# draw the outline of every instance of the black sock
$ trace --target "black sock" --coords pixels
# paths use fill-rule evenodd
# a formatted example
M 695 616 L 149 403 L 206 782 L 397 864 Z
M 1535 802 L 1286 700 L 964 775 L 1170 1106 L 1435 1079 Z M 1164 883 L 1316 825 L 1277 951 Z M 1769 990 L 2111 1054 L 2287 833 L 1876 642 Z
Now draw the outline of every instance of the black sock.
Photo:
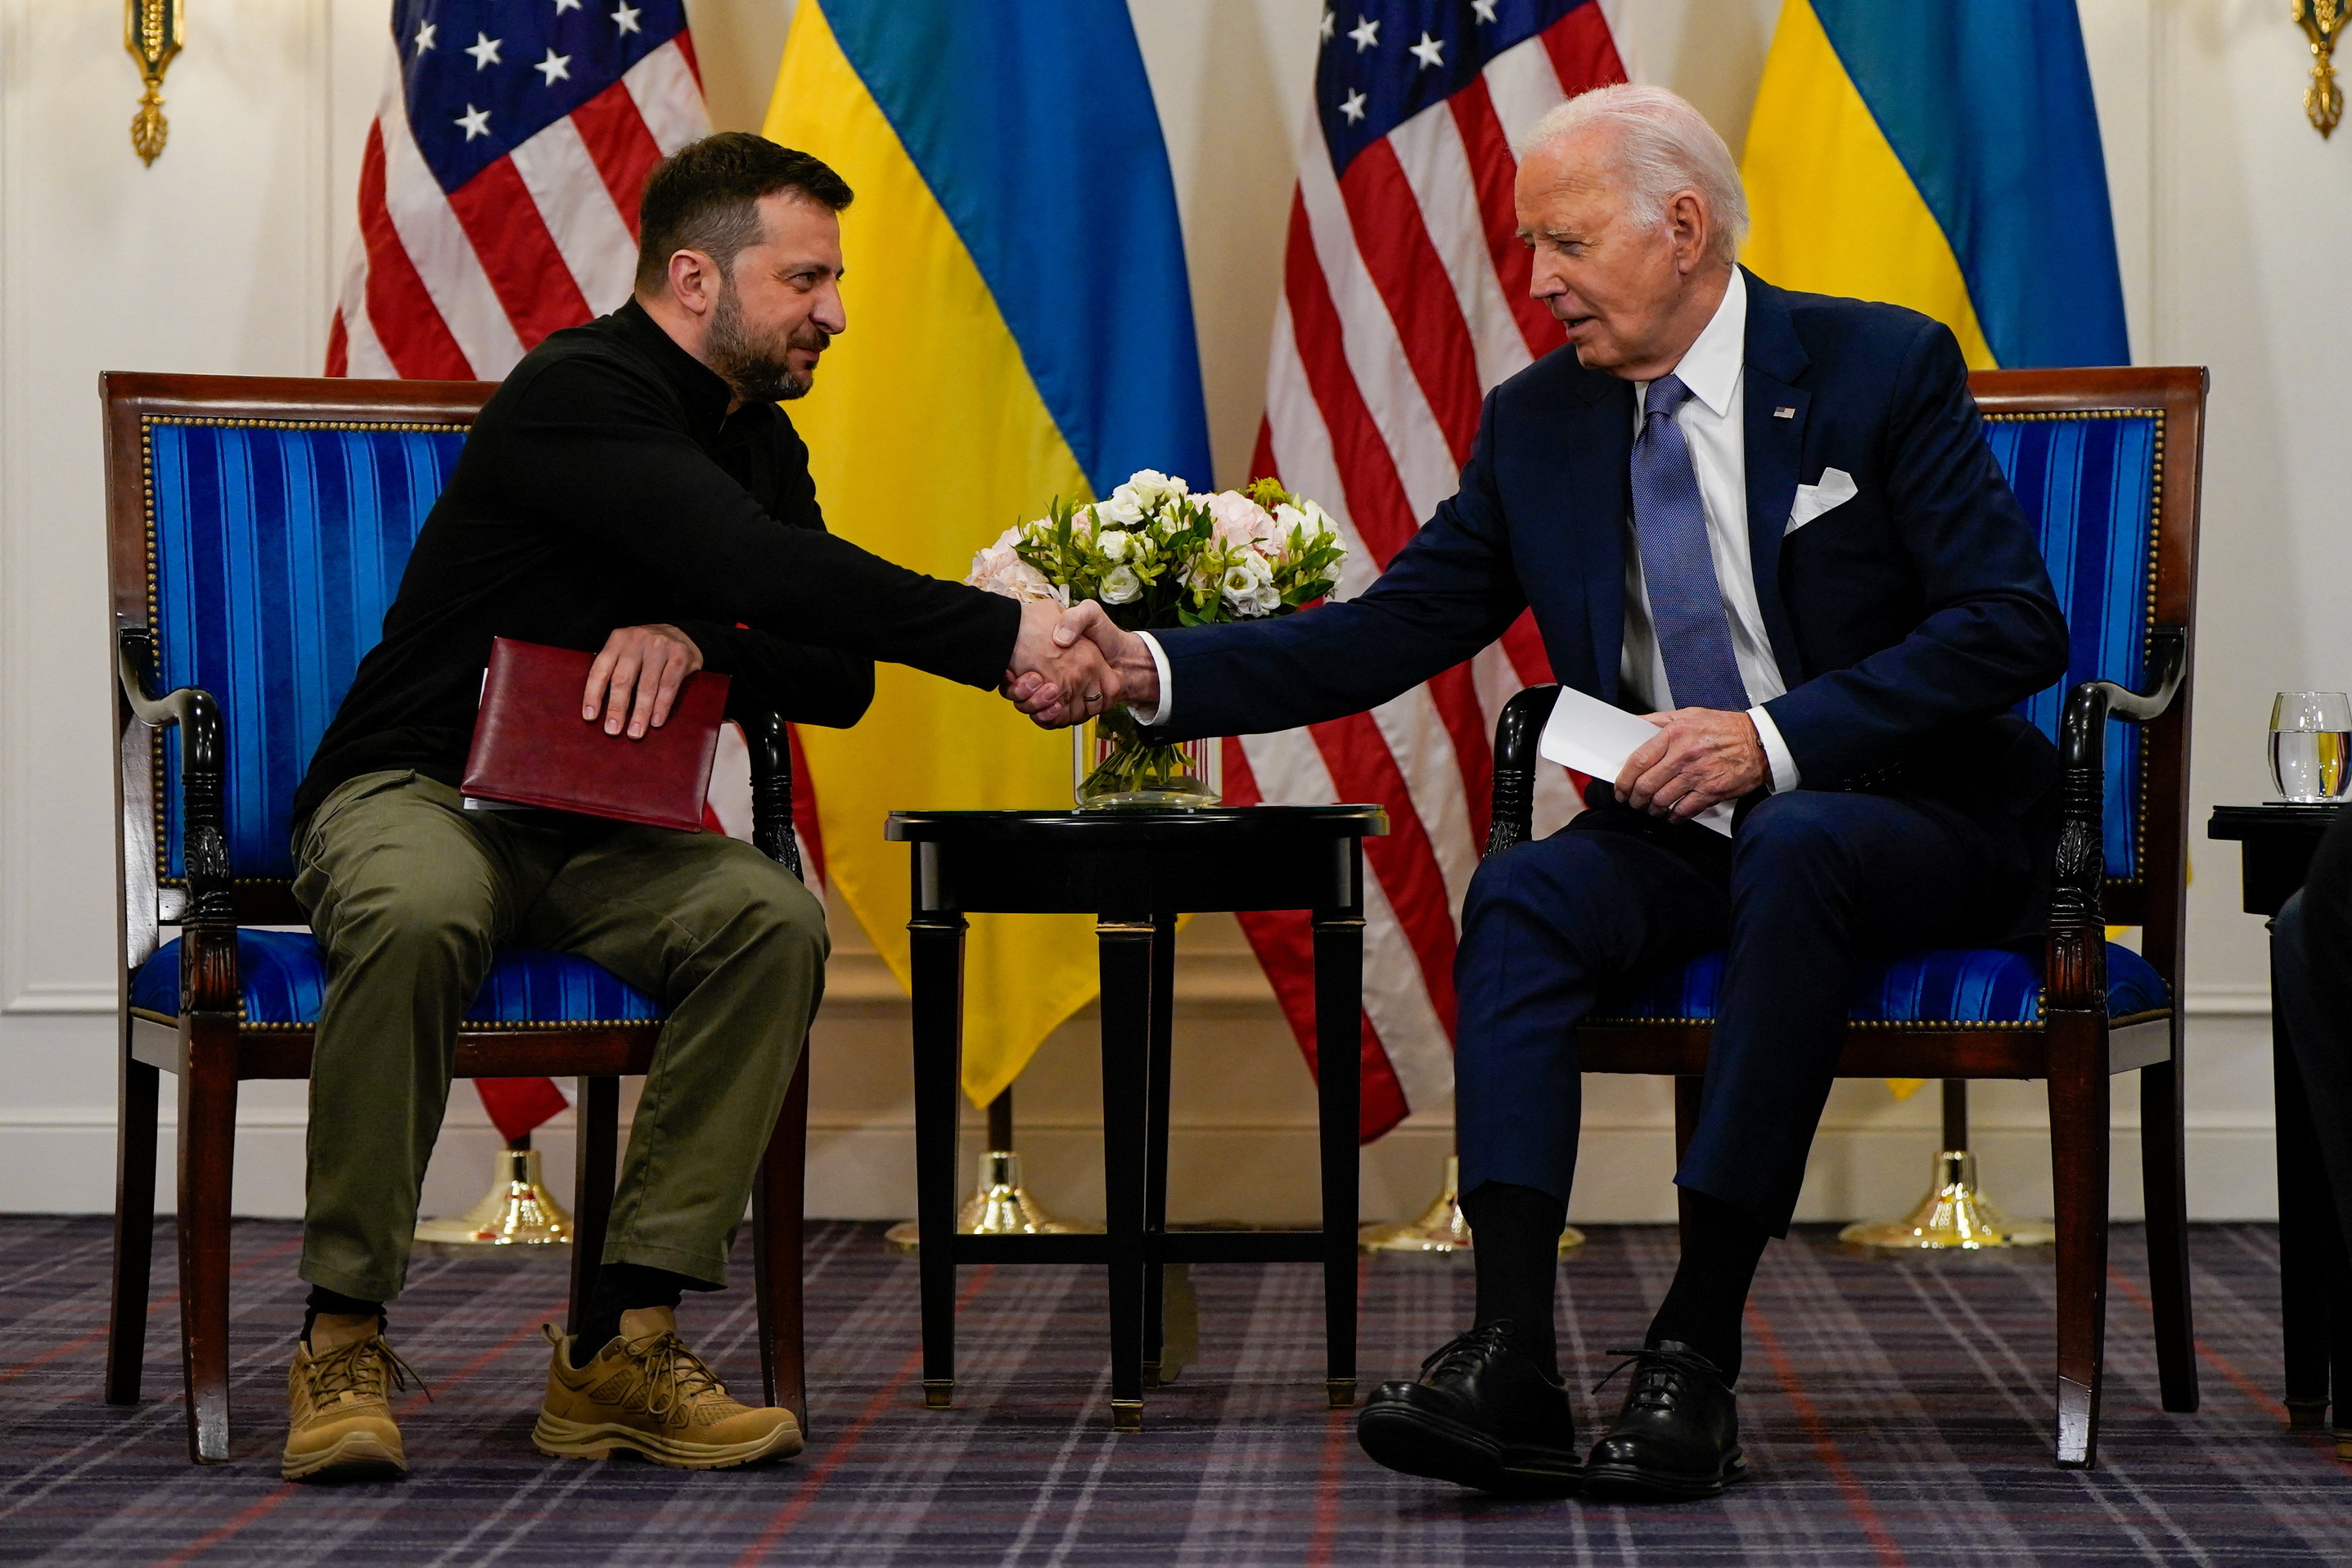
M 580 1333 L 573 1340 L 571 1361 L 574 1368 L 584 1365 L 619 1334 L 619 1320 L 624 1311 L 659 1307 L 677 1308 L 685 1290 L 711 1289 L 704 1282 L 660 1268 L 635 1264 L 605 1262 L 599 1266 Z
M 1563 1202 L 1536 1188 L 1489 1181 L 1461 1199 L 1464 1214 L 1473 1232 L 1476 1288 L 1475 1321 L 1479 1325 L 1508 1319 L 1517 1330 L 1517 1343 L 1549 1375 L 1557 1377 L 1554 1309 L 1558 1241 L 1566 1222 Z
M 1683 1342 L 1705 1355 L 1724 1373 L 1727 1384 L 1736 1380 L 1741 1366 L 1743 1308 L 1769 1235 L 1762 1225 L 1738 1207 L 1687 1187 L 1681 1194 L 1685 1208 L 1681 1257 L 1674 1280 L 1648 1331 L 1648 1344 L 1668 1340 Z
M 302 1343 L 308 1345 L 316 1319 L 321 1314 L 362 1316 L 373 1314 L 379 1321 L 379 1333 L 388 1321 L 383 1303 L 346 1296 L 314 1283 L 309 1292 L 301 1333 Z

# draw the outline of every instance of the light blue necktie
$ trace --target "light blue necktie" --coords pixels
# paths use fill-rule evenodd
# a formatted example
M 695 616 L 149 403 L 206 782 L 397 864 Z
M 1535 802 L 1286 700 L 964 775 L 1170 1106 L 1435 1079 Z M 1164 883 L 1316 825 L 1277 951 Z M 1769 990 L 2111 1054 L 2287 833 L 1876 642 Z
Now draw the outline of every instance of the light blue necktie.
M 1633 447 L 1631 475 L 1635 529 L 1651 616 L 1675 705 L 1742 712 L 1751 705 L 1733 652 L 1727 611 L 1712 556 L 1706 515 L 1687 441 L 1674 415 L 1694 394 L 1678 377 L 1670 374 L 1649 384 L 1643 427 Z

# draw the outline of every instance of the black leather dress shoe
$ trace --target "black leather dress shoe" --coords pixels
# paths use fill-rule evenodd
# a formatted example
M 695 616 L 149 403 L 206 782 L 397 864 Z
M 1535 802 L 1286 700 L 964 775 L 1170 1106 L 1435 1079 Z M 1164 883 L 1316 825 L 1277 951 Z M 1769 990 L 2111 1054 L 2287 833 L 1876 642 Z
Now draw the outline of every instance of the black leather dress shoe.
M 1609 1351 L 1631 1358 L 1615 1371 L 1633 1368 L 1633 1382 L 1616 1419 L 1592 1448 L 1586 1468 L 1585 1496 L 1615 1500 L 1671 1500 L 1713 1497 L 1748 1474 L 1738 1444 L 1736 1397 L 1711 1360 L 1679 1341 L 1663 1341 L 1651 1348 Z
M 1571 1408 L 1566 1390 L 1517 1346 L 1513 1324 L 1501 1321 L 1477 1326 L 1427 1357 L 1419 1380 L 1386 1382 L 1373 1392 L 1358 1421 L 1359 1441 L 1368 1456 L 1391 1469 L 1494 1492 L 1526 1495 L 1561 1495 L 1574 1489 L 1580 1476 Z

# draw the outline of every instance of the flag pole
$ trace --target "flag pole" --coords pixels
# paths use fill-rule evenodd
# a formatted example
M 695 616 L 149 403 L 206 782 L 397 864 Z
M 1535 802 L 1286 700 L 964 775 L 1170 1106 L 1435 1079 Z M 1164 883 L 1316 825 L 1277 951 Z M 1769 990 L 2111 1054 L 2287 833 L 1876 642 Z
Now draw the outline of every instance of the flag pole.
M 1460 1207 L 1458 1140 L 1456 1149 L 1447 1155 L 1442 1190 L 1434 1200 L 1415 1218 L 1400 1223 L 1371 1223 L 1360 1229 L 1360 1247 L 1368 1254 L 1450 1256 L 1473 1250 L 1472 1233 Z M 1558 1248 L 1562 1255 L 1584 1244 L 1586 1237 L 1578 1226 L 1564 1225 Z
M 572 1220 L 541 1182 L 541 1157 L 528 1131 L 507 1143 L 495 1156 L 489 1188 L 482 1199 L 462 1215 L 419 1221 L 415 1238 L 421 1245 L 469 1250 L 487 1247 L 566 1245 L 572 1240 Z
M 1982 1194 L 1969 1137 L 1967 1079 L 1942 1079 L 1943 1112 L 1942 1140 L 1929 1192 L 1906 1216 L 1888 1222 L 1857 1222 L 1840 1231 L 1840 1241 L 1854 1246 L 1889 1251 L 1927 1249 L 1980 1250 L 2042 1246 L 2054 1241 L 2054 1227 L 2038 1221 L 2011 1221 Z
M 1023 1235 L 1094 1233 L 1101 1226 L 1060 1220 L 1046 1213 L 1023 1185 L 1021 1159 L 1014 1143 L 1013 1088 L 1009 1085 L 988 1104 L 986 1147 L 980 1159 L 977 1185 L 959 1212 L 957 1232 L 969 1235 Z M 885 1238 L 895 1250 L 910 1253 L 919 1250 L 920 1237 L 919 1223 L 911 1219 L 890 1227 Z

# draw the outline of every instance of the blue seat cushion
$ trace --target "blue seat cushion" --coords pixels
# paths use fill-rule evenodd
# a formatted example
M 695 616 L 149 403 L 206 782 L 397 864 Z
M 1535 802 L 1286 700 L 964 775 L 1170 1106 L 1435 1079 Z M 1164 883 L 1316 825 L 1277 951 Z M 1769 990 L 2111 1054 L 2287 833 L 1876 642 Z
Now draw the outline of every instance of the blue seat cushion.
M 2042 1016 L 2042 952 L 1997 949 L 1935 949 L 1872 963 L 1859 974 L 1849 1002 L 1848 1019 L 1867 1025 L 2038 1026 Z M 1727 952 L 1720 951 L 1635 977 L 1600 1002 L 1595 1019 L 1711 1022 L 1716 1016 Z M 2168 987 L 2154 968 L 2138 953 L 2113 942 L 2107 944 L 2109 1017 L 2116 1020 L 2165 1010 L 2170 1005 Z
M 499 949 L 488 977 L 464 1018 L 475 1026 L 503 1027 L 653 1022 L 666 1015 L 654 1000 L 590 961 L 573 954 L 521 948 Z M 310 932 L 242 929 L 237 933 L 244 1022 L 249 1026 L 298 1027 L 315 1024 L 326 987 L 325 961 Z M 166 943 L 137 971 L 130 988 L 130 1005 L 136 1010 L 173 1017 L 179 1013 L 180 940 Z

